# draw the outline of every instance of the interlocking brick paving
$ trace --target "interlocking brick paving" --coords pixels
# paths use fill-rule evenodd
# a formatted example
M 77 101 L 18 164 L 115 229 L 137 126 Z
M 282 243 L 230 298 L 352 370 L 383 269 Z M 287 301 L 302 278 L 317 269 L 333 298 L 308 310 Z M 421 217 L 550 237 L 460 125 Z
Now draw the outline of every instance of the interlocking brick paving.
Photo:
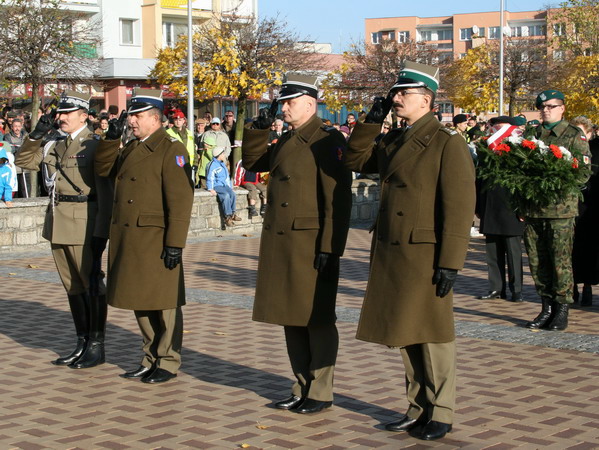
M 5 364 L 0 385 L 0 448 L 46 449 L 89 448 L 123 449 L 240 448 L 243 443 L 252 448 L 506 448 L 599 448 L 599 361 L 596 349 L 599 307 L 573 309 L 571 324 L 566 333 L 532 332 L 521 326 L 541 308 L 528 273 L 525 277 L 525 303 L 517 304 L 501 300 L 481 301 L 474 298 L 487 290 L 483 239 L 473 239 L 466 266 L 456 285 L 455 305 L 458 336 L 458 395 L 454 431 L 438 442 L 422 442 L 409 435 L 385 432 L 383 424 L 398 418 L 406 409 L 404 376 L 399 351 L 354 339 L 368 272 L 369 233 L 363 230 L 351 230 L 342 267 L 339 301 L 340 350 L 336 374 L 335 406 L 317 415 L 303 416 L 271 408 L 272 402 L 287 396 L 292 380 L 281 327 L 250 321 L 259 240 L 254 236 L 190 241 L 184 257 L 189 303 L 184 309 L 185 327 L 182 370 L 176 379 L 163 385 L 148 385 L 118 377 L 119 373 L 137 366 L 141 357 L 141 339 L 132 312 L 110 308 L 107 332 L 107 364 L 83 371 L 50 365 L 51 359 L 72 349 L 74 334 L 66 299 L 48 252 L 6 256 L 0 262 L 0 353 Z M 584 344 L 575 349 L 577 340 Z

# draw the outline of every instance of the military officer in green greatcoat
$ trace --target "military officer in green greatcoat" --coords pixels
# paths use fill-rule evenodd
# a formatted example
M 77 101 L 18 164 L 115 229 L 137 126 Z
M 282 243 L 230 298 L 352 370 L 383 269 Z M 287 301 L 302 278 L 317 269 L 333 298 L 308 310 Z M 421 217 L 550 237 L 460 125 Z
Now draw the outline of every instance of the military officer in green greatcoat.
M 268 134 L 276 112 L 276 101 L 270 111 L 264 108 L 254 124 L 257 129 L 246 129 L 243 138 L 243 165 L 247 170 L 255 172 L 269 172 L 269 207 L 265 215 L 261 239 L 253 318 L 257 321 L 283 325 L 291 366 L 297 380 L 288 399 L 276 403 L 274 407 L 304 414 L 318 412 L 331 406 L 333 399 L 333 376 L 338 347 L 335 307 L 339 273 L 339 257 L 343 254 L 347 237 L 351 207 L 351 174 L 342 162 L 346 142 L 338 130 L 328 129 L 316 115 L 318 91 L 315 77 L 289 73 L 278 98 L 285 121 L 293 126 L 293 130 L 284 134 L 276 144 L 269 145 Z
M 124 378 L 139 379 L 145 383 L 163 383 L 177 376 L 181 361 L 183 326 L 182 307 L 185 303 L 184 277 L 182 263 L 182 250 L 185 246 L 190 220 L 193 201 L 193 188 L 188 154 L 185 146 L 174 137 L 170 137 L 162 127 L 162 94 L 160 90 L 138 88 L 134 92 L 128 112 L 128 123 L 134 137 L 121 149 L 120 142 L 123 120 L 112 119 L 105 140 L 101 141 L 96 156 L 96 167 L 99 175 L 113 177 L 115 182 L 113 213 L 110 232 L 107 297 L 109 305 L 122 309 L 133 310 L 142 334 L 144 355 L 140 367 L 120 375 Z
M 378 97 L 364 123 L 357 124 L 348 143 L 347 164 L 350 169 L 362 173 L 379 173 L 381 182 L 380 204 L 373 234 L 370 275 L 357 333 L 358 339 L 400 348 L 405 367 L 408 411 L 400 420 L 386 425 L 386 430 L 398 432 L 410 431 L 426 441 L 442 438 L 452 428 L 455 398 L 456 351 L 453 312 L 452 289 L 458 270 L 462 269 L 466 256 L 475 204 L 475 186 L 474 167 L 466 142 L 456 131 L 446 129 L 435 117 L 432 111 L 438 84 L 438 68 L 407 61 L 396 82 L 385 99 Z M 407 122 L 407 127 L 392 130 L 375 144 L 381 124 L 391 109 L 400 118 Z
M 540 314 L 525 326 L 532 329 L 566 330 L 568 323 L 569 304 L 573 303 L 573 289 L 572 254 L 575 218 L 578 213 L 578 199 L 576 195 L 564 195 L 561 201 L 536 210 L 526 211 L 525 216 L 525 225 L 524 240 L 529 258 L 529 265 L 536 289 L 542 301 L 542 308 Z M 590 164 L 590 151 L 585 134 L 579 129 L 563 119 L 566 107 L 564 93 L 551 89 L 538 94 L 536 104 L 541 114 L 542 124 L 532 131 L 534 136 L 548 145 L 553 144 L 564 147 L 574 154 L 584 155 L 581 163 Z
M 53 257 L 62 282 L 66 290 L 77 337 L 76 347 L 71 353 L 52 362 L 56 365 L 65 365 L 77 369 L 93 367 L 105 362 L 104 340 L 107 311 L 105 291 L 101 269 L 101 258 L 107 242 L 111 214 L 112 190 L 109 181 L 94 174 L 94 159 L 99 141 L 87 126 L 90 95 L 66 90 L 62 95 L 57 110 L 57 117 L 64 137 L 50 139 L 46 146 L 41 145 L 53 127 L 53 121 L 50 115 L 43 116 L 25 141 L 14 162 L 19 166 L 31 170 L 39 171 L 41 162 L 49 178 L 50 203 L 47 209 L 42 237 L 50 241 Z

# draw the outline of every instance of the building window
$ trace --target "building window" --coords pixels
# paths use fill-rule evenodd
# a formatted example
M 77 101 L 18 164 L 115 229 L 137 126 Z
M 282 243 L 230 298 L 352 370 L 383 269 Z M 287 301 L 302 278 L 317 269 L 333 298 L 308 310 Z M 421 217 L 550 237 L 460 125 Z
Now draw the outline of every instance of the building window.
M 187 35 L 187 25 L 183 24 L 168 22 L 163 22 L 163 47 L 174 47 L 180 35 Z
M 496 26 L 497 27 L 489 27 L 489 39 L 499 39 L 500 37 L 500 27 Z
M 556 61 L 563 61 L 565 57 L 565 52 L 562 50 L 554 50 L 553 53 L 553 59 Z
M 432 41 L 432 31 L 430 30 L 423 31 L 425 30 L 419 32 L 420 38 L 419 40 L 422 41 Z
M 453 38 L 453 31 L 450 29 L 445 29 L 441 30 L 437 30 L 438 41 L 439 40 L 452 40 Z
M 440 103 L 438 104 L 439 108 L 439 111 L 443 114 L 449 114 L 453 115 L 454 111 L 454 108 L 452 103 L 444 102 L 445 103 Z
M 562 23 L 558 23 L 560 24 L 554 24 L 553 27 L 553 32 L 554 36 L 561 36 L 565 34 L 565 25 Z
M 472 34 L 472 28 L 464 28 L 460 29 L 460 40 L 463 41 L 467 41 L 471 40 Z
M 511 27 L 510 29 L 511 33 L 511 37 L 522 37 L 523 35 L 523 27 L 519 26 L 515 26 L 517 27 Z
M 397 41 L 400 43 L 405 43 L 409 41 L 409 31 L 399 31 L 397 34 Z
M 394 31 L 390 31 L 386 33 L 386 39 L 389 40 L 394 41 L 395 39 L 395 33 Z
M 382 38 L 382 33 L 380 32 L 374 32 L 372 33 L 371 34 L 371 40 L 372 44 L 378 44 L 381 42 Z
M 132 19 L 120 19 L 121 45 L 136 45 L 136 31 L 137 21 Z
M 544 36 L 545 34 L 545 26 L 543 25 L 533 25 L 528 27 L 528 35 L 531 36 Z

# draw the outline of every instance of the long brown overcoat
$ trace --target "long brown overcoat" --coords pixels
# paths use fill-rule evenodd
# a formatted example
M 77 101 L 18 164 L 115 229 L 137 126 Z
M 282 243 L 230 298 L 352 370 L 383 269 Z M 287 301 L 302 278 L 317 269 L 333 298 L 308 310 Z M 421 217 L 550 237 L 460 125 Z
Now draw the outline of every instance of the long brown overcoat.
M 85 202 L 58 202 L 49 204 L 46 213 L 43 231 L 43 237 L 54 244 L 65 245 L 82 245 L 89 242 L 92 236 L 108 238 L 112 201 L 112 189 L 109 181 L 96 175 L 94 169 L 94 160 L 99 141 L 95 138 L 90 130 L 86 128 L 81 131 L 67 148 L 64 138 L 51 142 L 45 155 L 41 140 L 26 139 L 16 157 L 15 164 L 25 169 L 40 171 L 40 163 L 46 167 L 48 175 L 55 177 L 55 193 L 65 195 L 80 195 L 73 185 L 80 189 L 83 195 L 91 196 L 92 200 Z M 57 172 L 57 163 L 63 169 Z
M 348 143 L 347 164 L 352 170 L 369 173 L 380 172 L 381 188 L 379 209 L 373 234 L 370 274 L 357 333 L 357 339 L 398 347 L 416 344 L 449 342 L 455 340 L 452 291 L 444 298 L 438 298 L 432 280 L 436 268 L 462 269 L 465 259 L 475 204 L 475 180 L 473 163 L 464 139 L 456 133 L 446 130 L 431 113 L 427 113 L 406 131 L 392 130 L 375 146 L 374 139 L 381 129 L 378 124 L 357 124 Z
M 136 139 L 130 142 L 119 152 L 119 140 L 104 140 L 100 142 L 96 156 L 96 165 L 99 176 L 115 176 L 115 190 L 112 219 L 110 231 L 108 273 L 107 280 L 107 302 L 114 307 L 131 310 L 159 310 L 170 309 L 186 304 L 182 263 L 172 270 L 165 268 L 161 255 L 165 246 L 184 248 L 186 242 L 193 201 L 193 188 L 191 184 L 189 160 L 185 147 L 177 140 L 168 136 L 162 127 L 142 142 Z
M 339 131 L 326 129 L 318 117 L 314 115 L 308 122 L 293 132 L 286 133 L 275 145 L 268 146 L 268 130 L 244 130 L 242 165 L 252 172 L 270 172 L 268 191 L 269 204 L 265 217 L 261 238 L 253 320 L 289 326 L 303 326 L 334 323 L 338 276 L 333 280 L 324 280 L 314 268 L 315 255 L 320 252 L 342 255 L 345 247 L 351 210 L 351 174 L 342 161 L 346 143 Z

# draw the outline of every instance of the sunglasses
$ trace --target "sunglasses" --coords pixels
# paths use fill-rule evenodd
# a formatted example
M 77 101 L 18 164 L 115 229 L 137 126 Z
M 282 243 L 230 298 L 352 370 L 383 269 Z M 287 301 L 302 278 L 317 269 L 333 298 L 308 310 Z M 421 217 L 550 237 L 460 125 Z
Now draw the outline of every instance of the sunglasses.
M 548 109 L 552 110 L 558 107 L 562 106 L 564 105 L 543 105 L 537 108 L 540 110 Z

